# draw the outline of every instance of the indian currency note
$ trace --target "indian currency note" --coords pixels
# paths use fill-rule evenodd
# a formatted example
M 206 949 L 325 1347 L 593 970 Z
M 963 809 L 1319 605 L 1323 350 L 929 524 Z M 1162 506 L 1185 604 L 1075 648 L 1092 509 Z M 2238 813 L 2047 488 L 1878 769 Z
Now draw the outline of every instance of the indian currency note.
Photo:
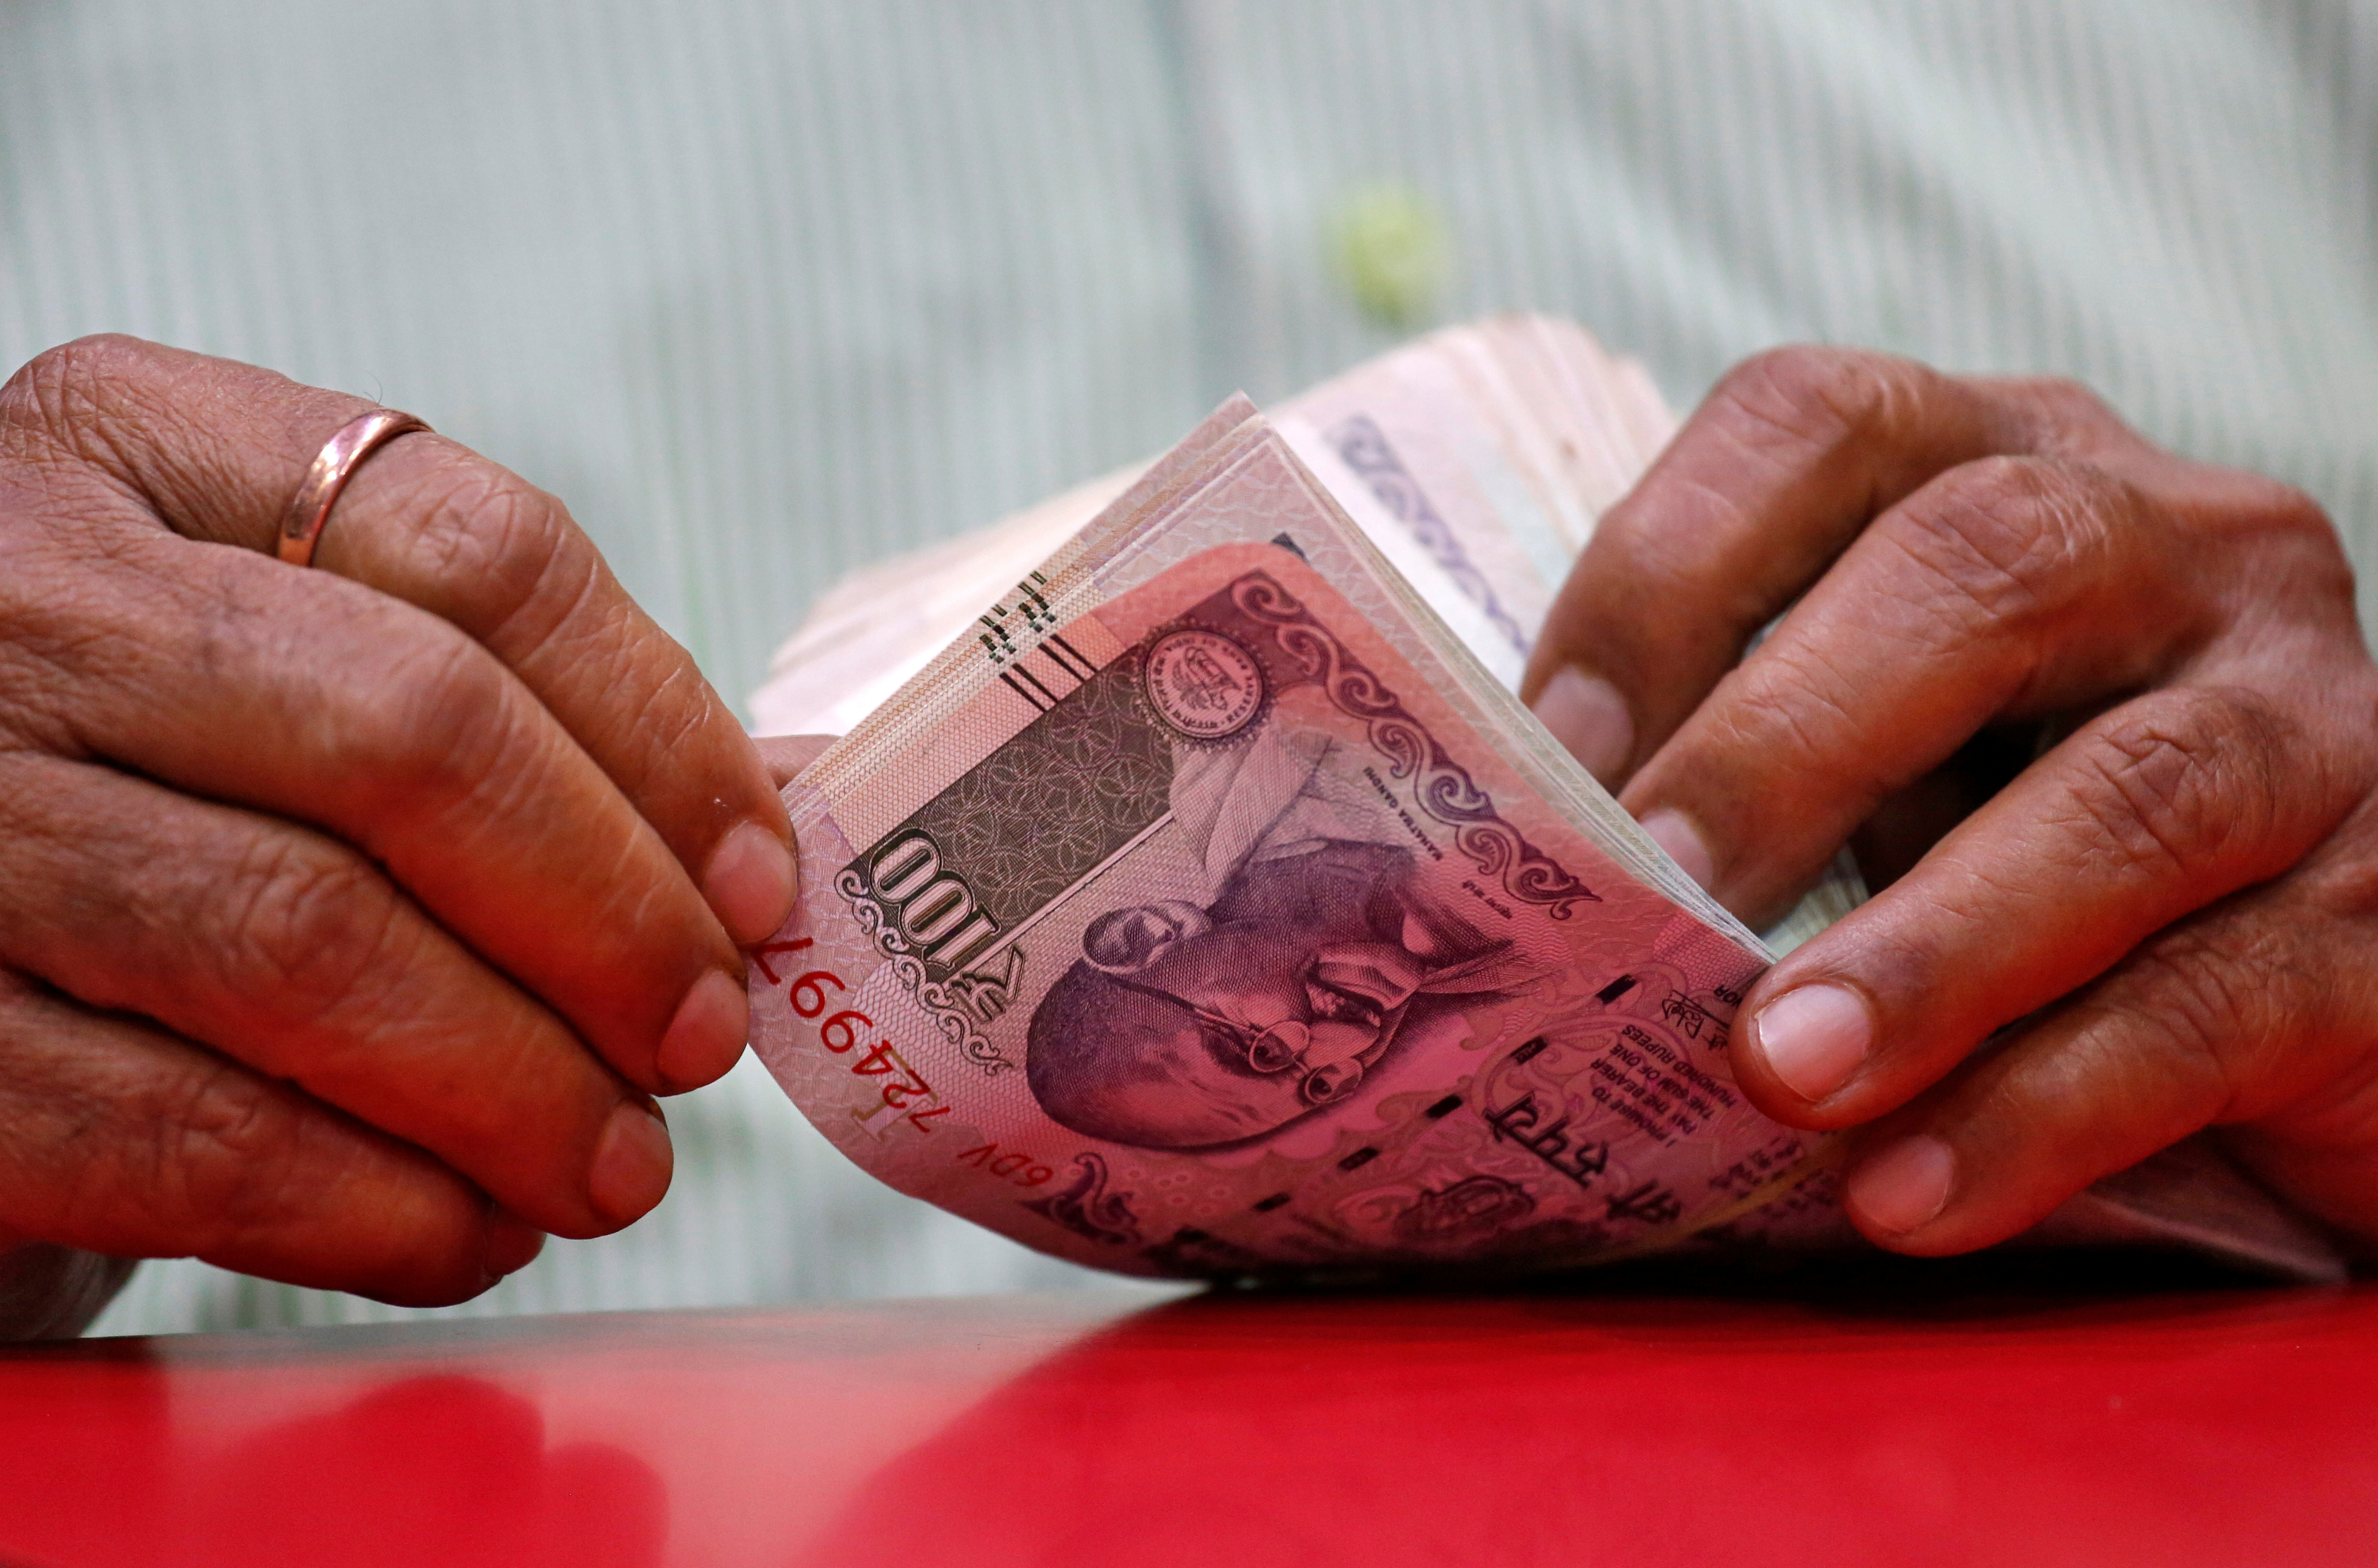
M 1189 1275 L 1431 1264 L 1559 1266 L 1658 1246 L 1755 1207 L 1806 1161 L 1804 1140 L 1749 1107 L 1725 1068 L 1732 1010 L 1765 959 L 1747 935 L 1720 928 L 1636 879 L 1594 835 L 1532 787 L 1451 688 L 1460 676 L 1433 659 L 1424 627 L 1388 633 L 1307 560 L 1352 532 L 1277 436 L 1257 428 L 1187 490 L 1084 555 L 1138 581 L 938 687 L 949 700 L 899 726 L 907 746 L 875 767 L 821 765 L 787 791 L 802 853 L 803 904 L 753 964 L 754 1041 L 772 1071 L 829 1140 L 886 1181 L 1048 1251 L 1126 1273 Z

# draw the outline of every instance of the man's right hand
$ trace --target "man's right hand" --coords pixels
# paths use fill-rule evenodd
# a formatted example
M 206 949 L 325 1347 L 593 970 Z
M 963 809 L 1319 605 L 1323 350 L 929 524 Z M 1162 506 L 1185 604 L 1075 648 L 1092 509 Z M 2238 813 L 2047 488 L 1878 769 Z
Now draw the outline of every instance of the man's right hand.
M 91 339 L 41 355 L 0 389 L 0 1247 L 41 1241 L 121 1257 L 194 1255 L 241 1272 L 417 1305 L 466 1299 L 532 1259 L 546 1235 L 603 1235 L 649 1211 L 668 1185 L 672 1153 L 653 1096 L 710 1083 L 735 1062 L 746 1035 L 742 943 L 770 935 L 794 898 L 789 826 L 762 759 L 681 649 L 636 607 L 557 500 L 442 437 L 406 435 L 358 467 L 306 569 L 271 558 L 280 516 L 326 437 L 370 404 L 254 368 L 122 339 Z

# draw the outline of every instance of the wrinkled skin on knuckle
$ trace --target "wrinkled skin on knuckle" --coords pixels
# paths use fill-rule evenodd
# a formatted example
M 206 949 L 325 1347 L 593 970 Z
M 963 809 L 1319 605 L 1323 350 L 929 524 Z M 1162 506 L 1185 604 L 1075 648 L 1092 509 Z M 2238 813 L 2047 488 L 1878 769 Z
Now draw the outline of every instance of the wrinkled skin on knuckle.
M 56 378 L 78 377 L 76 355 L 55 349 L 19 372 L 0 396 L 0 652 L 17 656 L 18 669 L 0 668 L 0 718 L 10 705 L 7 687 L 26 664 L 49 664 L 106 634 L 104 611 L 122 572 L 138 569 L 162 528 L 140 496 L 49 433 L 47 421 L 70 417 L 54 406 L 71 400 L 49 388 Z
M 2296 868 L 2253 896 L 2270 911 L 2257 925 L 2253 964 L 2272 976 L 2274 1010 L 2292 1026 L 2288 1045 L 2263 1062 L 2255 1096 L 2237 1113 L 2248 1121 L 2276 1116 L 2291 1134 L 2323 1144 L 2351 1143 L 2366 1123 L 2367 1143 L 2378 1148 L 2378 797 L 2366 797 L 2354 814 Z M 2372 1225 L 2378 1227 L 2378 1192 L 2373 1192 Z
M 153 1151 L 139 1187 L 162 1197 L 161 1209 L 187 1228 L 183 1237 L 190 1251 L 201 1255 L 220 1253 L 251 1242 L 284 1218 L 292 1184 L 304 1167 L 309 1141 L 306 1116 L 289 1096 L 265 1089 L 226 1065 L 199 1074 L 176 1096 L 164 1096 L 143 1119 L 154 1130 Z
M 352 690 L 333 724 L 337 754 L 334 768 L 344 783 L 373 802 L 373 820 L 421 820 L 470 809 L 518 787 L 515 764 L 522 740 L 521 714 L 500 668 L 474 642 L 448 629 L 424 627 Z
M 111 385 L 137 372 L 145 361 L 146 343 L 121 334 L 94 334 L 50 348 L 33 356 L 0 385 L 0 429 L 35 433 L 71 449 L 78 429 L 101 416 L 108 402 Z
M 2216 896 L 2256 873 L 2270 874 L 2292 861 L 2300 846 L 2276 850 L 2285 856 L 2271 864 L 2285 817 L 2288 782 L 2279 775 L 2298 751 L 2296 726 L 2250 695 L 2202 688 L 2171 688 L 2136 700 L 2081 738 L 2074 760 L 2080 771 L 2073 799 L 2098 830 L 2100 849 L 2151 875 L 2208 880 Z
M 310 837 L 291 835 L 259 839 L 233 875 L 209 950 L 216 955 L 222 983 L 235 995 L 269 987 L 273 1012 L 283 1019 L 308 1023 L 368 1003 L 386 988 L 390 976 L 404 974 L 410 943 L 402 904 L 380 874 L 361 857 Z
M 18 370 L 0 390 L 0 433 L 10 449 L 42 449 L 120 473 L 135 466 L 129 460 L 140 429 L 172 406 L 187 368 L 157 345 L 125 334 L 94 334 L 46 350 Z
M 2358 1056 L 2378 1068 L 2371 1033 L 2371 981 L 2347 970 L 2365 967 L 2355 960 L 2378 947 L 2378 932 L 2324 925 L 2293 888 L 2283 882 L 2254 896 L 2261 918 L 2222 933 L 2210 962 L 2223 976 L 2239 1016 L 2254 1025 L 2235 1030 L 2225 1044 L 2234 1095 L 2219 1120 L 2258 1119 L 2278 1107 L 2310 1099 L 2334 1102 L 2338 1070 Z
M 65 753 L 74 749 L 69 684 L 55 662 L 47 628 L 61 616 L 71 618 L 78 608 L 73 601 L 90 592 L 90 585 L 57 580 L 51 573 L 22 570 L 0 571 L 0 748 L 21 748 Z M 18 556 L 11 564 L 22 569 L 24 557 Z
M 652 686 L 635 705 L 613 704 L 590 725 L 590 737 L 611 747 L 624 760 L 612 765 L 619 784 L 633 796 L 654 789 L 674 769 L 686 769 L 691 760 L 706 760 L 717 755 L 710 737 L 740 733 L 740 724 L 731 717 L 692 662 L 671 643 Z M 666 839 L 681 832 L 722 830 L 741 814 L 742 802 L 703 786 L 693 803 L 696 813 L 666 817 L 647 806 L 646 812 Z
M 1829 660 L 1825 646 L 1812 640 L 1770 647 L 1728 677 L 1723 706 L 1711 705 L 1726 718 L 1722 732 L 1710 737 L 1726 755 L 1758 758 L 1756 772 L 1801 779 L 1819 774 L 1834 786 L 1858 775 L 1856 696 L 1846 675 Z M 1870 807 L 1882 791 L 1873 788 L 1864 804 Z
M 418 557 L 414 569 L 422 580 L 467 603 L 474 633 L 486 640 L 541 642 L 601 581 L 601 560 L 558 498 L 477 455 L 454 448 L 436 468 L 416 481 L 405 499 L 417 522 L 410 539 Z
M 2074 378 L 2060 376 L 2012 377 L 2000 382 L 2023 419 L 2030 449 L 2043 455 L 2078 460 L 2151 449 L 2096 391 Z
M 2256 960 L 2278 955 L 2237 950 L 2227 933 L 2215 936 L 2200 925 L 2168 934 L 2132 957 L 2106 1001 L 2108 1020 L 2123 1027 L 2146 1026 L 2156 1047 L 2148 1059 L 2163 1079 L 2155 1098 L 2185 1105 L 2188 1119 L 2198 1127 L 2235 1115 L 2242 1094 L 2256 1082 L 2276 1041 L 2267 1026 L 2271 994 L 2285 974 L 2264 971 Z M 2114 1091 L 2101 1083 L 2091 1091 L 2101 1095 Z
M 734 749 L 743 743 L 743 730 L 681 645 L 644 621 L 624 595 L 612 595 L 601 617 L 574 616 L 573 640 L 599 644 L 613 675 L 604 703 L 571 715 L 575 733 L 603 761 L 619 786 L 671 843 L 690 834 L 697 841 L 739 819 L 747 806 L 739 789 L 723 789 L 709 769 L 736 766 Z M 548 635 L 539 648 L 545 657 L 570 657 L 563 643 Z
M 1920 370 L 1913 363 L 1873 353 L 1814 345 L 1794 345 L 1766 351 L 1740 363 L 1723 377 L 1711 398 L 1727 430 L 1747 449 L 1839 450 L 1892 427 Z
M 2266 1155 L 2293 1150 L 2316 1159 L 2345 1155 L 2378 1173 L 2378 988 L 2368 976 L 2374 944 L 2368 929 L 2318 932 L 2319 988 L 2300 988 L 2305 1006 L 2278 1014 L 2288 1028 L 2255 1064 L 2259 1069 L 2225 1121 L 2250 1133 Z M 2378 1185 L 2364 1179 L 2348 1198 L 2349 1224 L 2378 1238 Z
M 326 1191 L 353 1194 L 388 1178 L 371 1145 L 327 1114 L 307 1111 L 291 1095 L 241 1081 L 227 1068 L 193 1089 L 162 1129 L 151 1191 L 170 1194 L 166 1212 L 181 1224 L 183 1248 L 202 1258 L 244 1261 L 285 1251 L 284 1236 L 299 1212 L 318 1203 Z M 349 1260 L 334 1276 L 322 1263 L 301 1263 L 298 1283 L 351 1289 L 420 1306 L 468 1299 L 490 1284 L 476 1260 L 477 1228 L 457 1213 L 415 1225 L 414 1234 L 388 1234 L 384 1256 Z M 372 1229 L 385 1229 L 386 1215 L 375 1215 Z
M 138 613 L 163 613 L 186 617 L 188 658 L 213 681 L 233 689 L 254 684 L 258 670 L 306 668 L 348 652 L 334 642 L 326 648 L 324 633 L 359 642 L 367 635 L 386 632 L 384 615 L 358 621 L 344 605 L 337 624 L 306 600 L 315 584 L 294 574 L 257 571 L 252 557 L 226 551 L 193 557 L 178 550 L 153 553 L 138 566 L 164 581 L 165 589 Z
M 42 1130 L 30 1135 L 23 1126 L 7 1125 L 0 1141 L 0 1169 L 18 1179 L 0 1183 L 0 1201 L 17 1196 L 12 1188 L 40 1186 L 17 1167 L 32 1161 L 57 1167 L 44 1144 L 70 1144 L 104 1134 L 111 1115 L 102 1083 L 59 1071 L 68 1060 L 72 1046 L 55 1035 L 56 1006 L 31 981 L 7 966 L 0 965 L 0 1112 L 13 1119 L 28 1115 L 26 1106 L 10 1102 L 30 1095 Z
M 2111 479 L 2094 470 L 2035 459 L 2000 456 L 1962 465 L 1910 498 L 1893 515 L 1889 536 L 1953 620 L 1971 628 L 2039 628 L 2098 588 L 2093 569 L 2106 557 L 2108 521 L 2130 510 Z
M 66 539 L 37 521 L 30 526 L 38 537 L 19 551 L 13 519 L 0 521 L 0 750 L 12 747 L 80 760 L 106 749 L 99 735 L 142 708 L 180 710 L 186 702 L 186 689 L 164 689 L 141 673 L 159 643 L 186 628 L 163 620 L 184 614 L 185 604 L 143 603 L 156 566 L 156 537 L 95 528 Z M 216 652 L 208 634 L 201 636 L 198 658 L 210 658 Z
M 2330 928 L 2353 947 L 2378 947 L 2378 788 L 2368 788 L 2342 824 L 2286 879 L 2288 891 L 2307 905 L 2311 919 Z M 2372 1006 L 2372 1021 L 2378 1021 L 2378 1006 Z

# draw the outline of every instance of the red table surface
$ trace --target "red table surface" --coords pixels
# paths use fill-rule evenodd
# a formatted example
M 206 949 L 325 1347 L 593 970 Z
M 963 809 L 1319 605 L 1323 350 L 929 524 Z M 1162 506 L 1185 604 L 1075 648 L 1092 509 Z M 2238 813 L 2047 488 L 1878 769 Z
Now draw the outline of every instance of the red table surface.
M 1306 1298 L 1223 1294 L 1148 1307 L 1113 1297 L 960 1299 L 776 1311 L 639 1314 L 82 1344 L 0 1354 L 0 1561 L 12 1564 L 499 1564 L 643 1565 L 1399 1564 L 2378 1563 L 2378 1285 L 2334 1288 L 1894 1298 L 1631 1293 Z

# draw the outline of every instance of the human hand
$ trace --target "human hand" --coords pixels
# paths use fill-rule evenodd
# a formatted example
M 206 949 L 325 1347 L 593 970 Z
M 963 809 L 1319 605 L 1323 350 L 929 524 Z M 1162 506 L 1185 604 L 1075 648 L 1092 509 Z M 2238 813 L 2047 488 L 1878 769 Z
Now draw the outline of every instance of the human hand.
M 190 1254 L 249 1274 L 421 1305 L 466 1299 L 535 1255 L 546 1233 L 586 1238 L 631 1223 L 662 1197 L 672 1155 L 653 1095 L 690 1089 L 727 1071 L 745 1041 L 744 943 L 772 933 L 794 898 L 789 824 L 755 749 L 679 648 L 636 607 L 557 500 L 446 438 L 408 434 L 357 467 L 306 570 L 271 557 L 279 518 L 324 439 L 369 404 L 250 367 L 122 339 L 90 339 L 42 354 L 0 389 L 0 1234 L 126 1257 Z
M 2273 1188 L 2368 1244 L 2378 1235 L 2378 679 L 2355 621 L 2350 569 L 2318 507 L 2276 481 L 2184 461 L 2144 442 L 2084 389 L 2060 381 L 1950 377 L 1879 354 L 1789 348 L 1730 372 L 1632 493 L 1610 510 L 1553 609 L 1524 690 L 1542 718 L 1690 873 L 1755 927 L 1777 918 L 1847 841 L 1878 895 L 1778 964 L 1745 999 L 1734 1067 L 1754 1102 L 1787 1124 L 1851 1132 L 1844 1202 L 1865 1234 L 1895 1251 L 1940 1255 L 1995 1243 L 2029 1227 L 2082 1187 L 2211 1124 Z M 1753 633 L 1791 609 L 1746 660 Z

